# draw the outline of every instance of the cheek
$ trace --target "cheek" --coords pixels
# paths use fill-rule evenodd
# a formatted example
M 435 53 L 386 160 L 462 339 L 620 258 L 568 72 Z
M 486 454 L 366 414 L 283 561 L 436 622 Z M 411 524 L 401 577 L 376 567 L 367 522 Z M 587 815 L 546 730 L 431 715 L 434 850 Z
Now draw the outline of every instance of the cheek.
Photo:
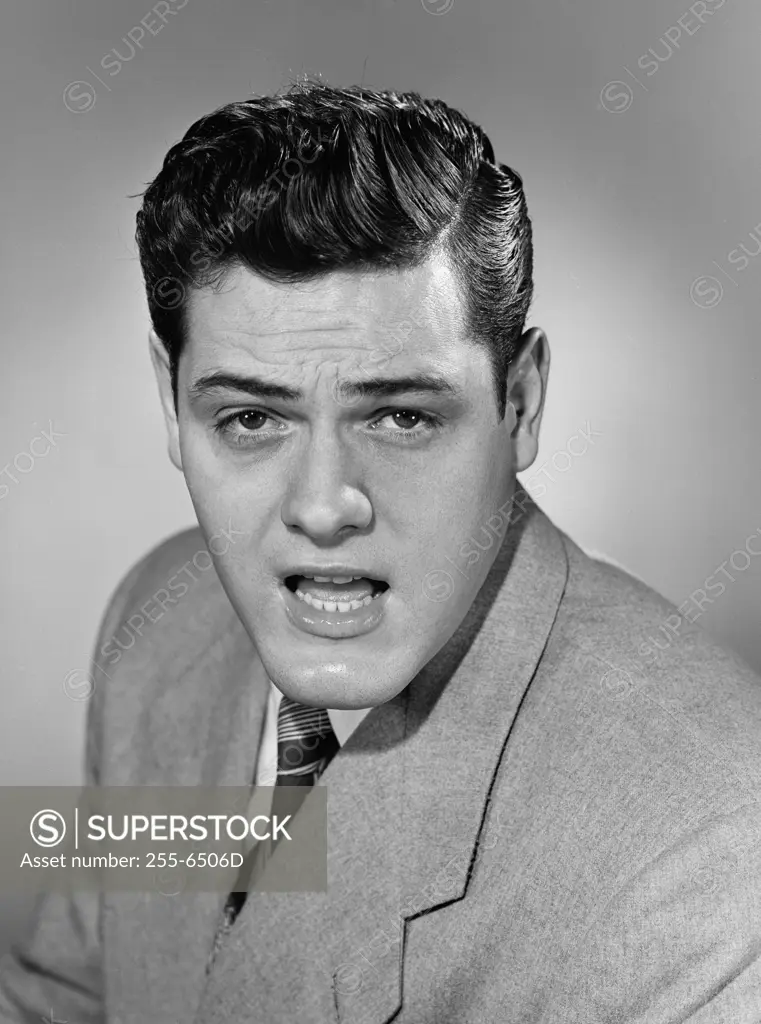
M 464 614 L 486 576 L 504 538 L 509 518 L 512 489 L 509 459 L 503 455 L 482 452 L 479 459 L 474 452 L 468 462 L 459 465 L 458 472 L 439 472 L 426 481 L 427 486 L 418 490 L 415 500 L 407 504 L 407 536 L 410 541 L 406 566 L 411 592 L 423 598 L 433 617 Z
M 199 524 L 206 539 L 218 535 L 235 537 L 234 542 L 215 550 L 215 560 L 220 576 L 233 584 L 238 580 L 251 580 L 253 570 L 261 559 L 256 554 L 262 550 L 262 536 L 272 518 L 272 511 L 264 506 L 262 499 L 257 496 L 260 488 L 252 488 L 251 481 L 206 473 L 203 466 L 196 464 L 191 472 L 186 469 L 186 483 Z
M 200 522 L 205 529 L 214 529 L 231 517 L 238 527 L 253 532 L 257 523 L 272 513 L 273 503 L 277 503 L 278 481 L 271 464 L 252 466 L 250 459 L 222 456 L 203 431 L 194 425 L 181 434 L 183 469 L 189 493 Z
M 429 532 L 442 536 L 467 536 L 476 525 L 486 521 L 509 495 L 511 478 L 509 453 L 494 451 L 482 445 L 480 449 L 470 448 L 455 459 L 449 459 L 430 468 L 422 467 L 410 482 L 408 506 L 415 518 L 415 526 L 423 533 Z

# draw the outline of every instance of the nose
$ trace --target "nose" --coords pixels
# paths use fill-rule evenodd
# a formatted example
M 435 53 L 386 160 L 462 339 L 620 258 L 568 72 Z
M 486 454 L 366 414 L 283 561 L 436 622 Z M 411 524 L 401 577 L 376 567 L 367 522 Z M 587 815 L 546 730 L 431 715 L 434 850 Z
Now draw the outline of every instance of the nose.
M 293 475 L 281 509 L 281 518 L 286 527 L 299 530 L 316 542 L 325 544 L 341 538 L 345 533 L 366 528 L 372 520 L 373 510 L 369 499 L 360 487 L 352 468 L 349 456 L 342 448 L 337 438 L 315 433 L 293 468 Z

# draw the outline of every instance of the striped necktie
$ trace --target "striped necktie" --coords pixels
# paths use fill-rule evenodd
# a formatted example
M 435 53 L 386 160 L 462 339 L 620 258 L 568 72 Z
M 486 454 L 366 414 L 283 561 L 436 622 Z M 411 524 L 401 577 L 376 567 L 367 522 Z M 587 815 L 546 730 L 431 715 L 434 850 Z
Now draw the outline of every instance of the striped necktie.
M 276 787 L 289 786 L 310 787 L 314 785 L 340 747 L 331 725 L 327 710 L 306 707 L 283 695 L 278 712 L 278 763 Z M 236 888 L 244 890 L 230 892 L 225 907 L 222 934 L 229 930 L 245 901 L 249 882 L 256 870 L 260 869 L 272 853 L 277 841 L 263 840 L 255 845 L 247 855 L 238 876 Z M 277 789 L 273 792 L 272 814 L 276 812 L 278 804 Z M 293 814 L 292 800 L 288 806 Z
M 278 767 L 276 785 L 299 786 L 313 786 L 339 748 L 339 744 L 331 726 L 327 710 L 310 708 L 282 696 L 278 716 Z

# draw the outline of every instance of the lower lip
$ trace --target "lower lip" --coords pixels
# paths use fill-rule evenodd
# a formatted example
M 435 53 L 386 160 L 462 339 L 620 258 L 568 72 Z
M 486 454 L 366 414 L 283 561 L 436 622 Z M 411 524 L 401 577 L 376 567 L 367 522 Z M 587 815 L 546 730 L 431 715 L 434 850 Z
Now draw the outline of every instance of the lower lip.
M 348 612 L 328 612 L 316 609 L 300 599 L 282 583 L 280 589 L 286 613 L 293 624 L 301 631 L 314 636 L 333 639 L 342 639 L 360 636 L 370 632 L 378 626 L 383 618 L 390 589 L 373 599 L 370 604 Z

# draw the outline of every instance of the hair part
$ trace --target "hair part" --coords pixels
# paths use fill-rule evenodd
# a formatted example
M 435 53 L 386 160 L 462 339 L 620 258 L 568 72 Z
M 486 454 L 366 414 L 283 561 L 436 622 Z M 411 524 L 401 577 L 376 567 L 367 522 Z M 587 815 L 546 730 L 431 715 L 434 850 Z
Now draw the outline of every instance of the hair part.
M 166 155 L 161 170 L 145 191 L 137 219 L 137 241 L 153 327 L 168 352 L 176 404 L 178 366 L 186 334 L 188 290 L 217 285 L 233 266 L 243 266 L 273 282 L 300 282 L 338 270 L 401 269 L 418 266 L 438 251 L 446 255 L 459 285 L 469 335 L 490 352 L 501 418 L 505 414 L 507 373 L 523 331 L 533 291 L 531 225 L 520 175 L 495 159 L 491 143 L 480 127 L 440 100 L 423 99 L 416 93 L 377 91 L 361 87 L 332 88 L 317 81 L 294 85 L 287 93 L 228 104 L 195 122 Z

